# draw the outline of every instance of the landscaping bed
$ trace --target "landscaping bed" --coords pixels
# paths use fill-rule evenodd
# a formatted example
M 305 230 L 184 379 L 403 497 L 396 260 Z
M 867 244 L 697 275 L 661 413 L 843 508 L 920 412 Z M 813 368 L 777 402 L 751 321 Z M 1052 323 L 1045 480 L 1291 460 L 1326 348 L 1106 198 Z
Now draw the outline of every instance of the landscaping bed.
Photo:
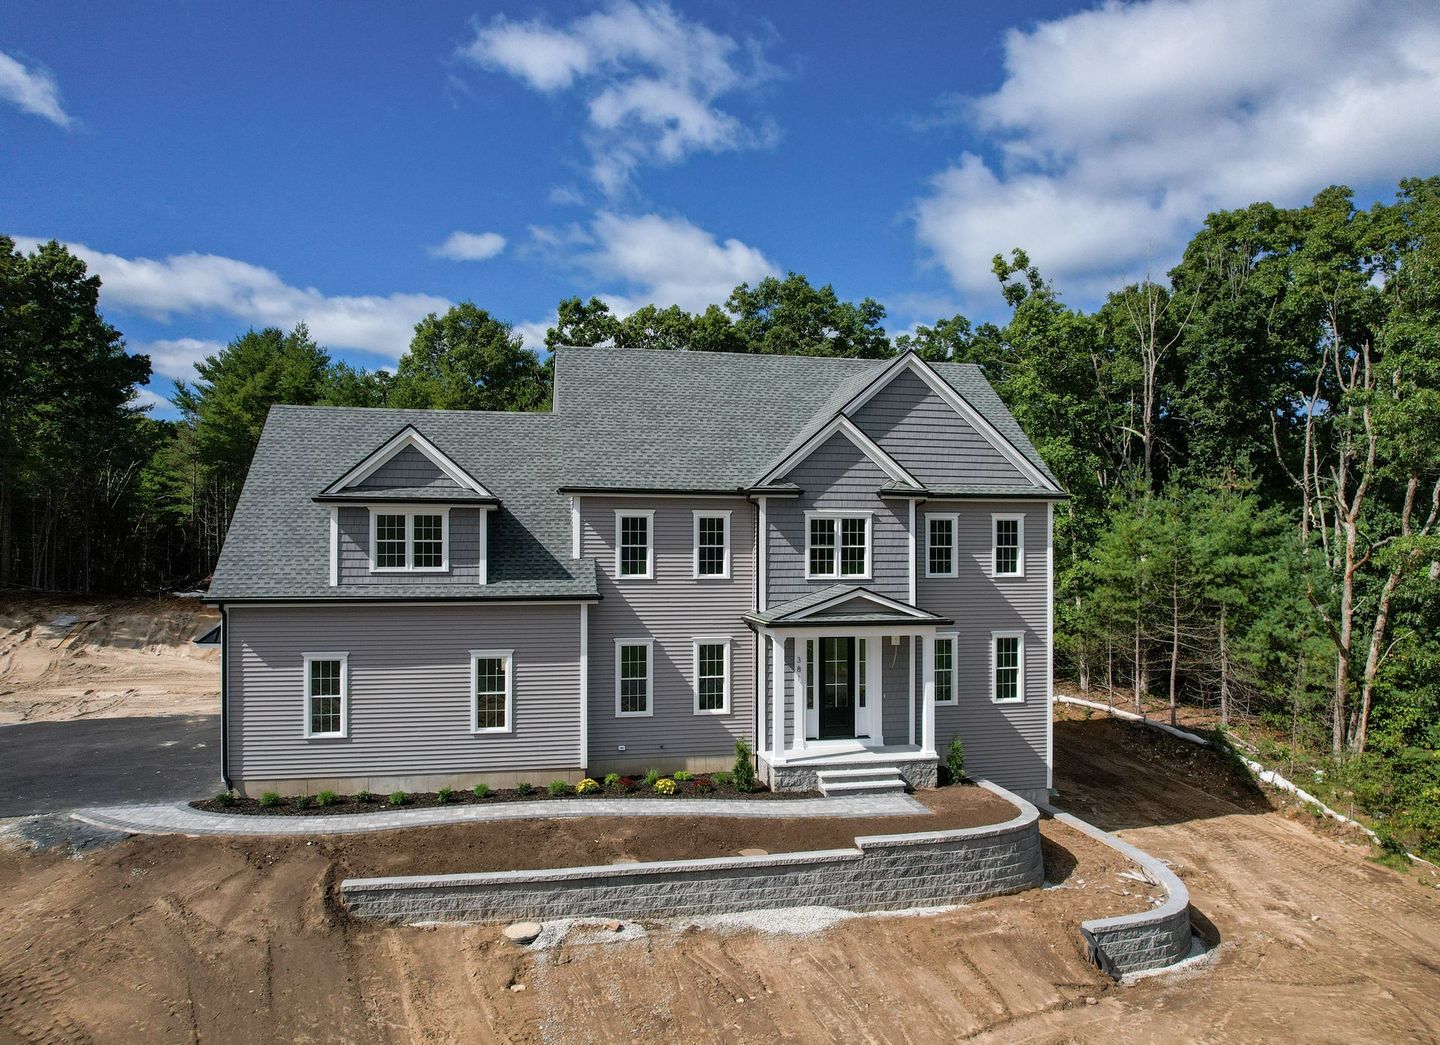
M 208 812 L 270 816 L 370 813 L 405 808 L 498 804 L 566 799 L 630 798 L 788 800 L 818 797 L 817 791 L 793 791 L 775 792 L 758 783 L 746 788 L 737 786 L 731 773 L 714 773 L 666 777 L 612 776 L 571 785 L 563 781 L 495 790 L 482 785 L 474 789 L 439 792 L 396 793 L 384 795 L 361 792 L 347 796 L 324 791 L 317 795 L 282 798 L 276 795 L 263 795 L 259 798 L 223 795 L 189 803 L 194 808 Z

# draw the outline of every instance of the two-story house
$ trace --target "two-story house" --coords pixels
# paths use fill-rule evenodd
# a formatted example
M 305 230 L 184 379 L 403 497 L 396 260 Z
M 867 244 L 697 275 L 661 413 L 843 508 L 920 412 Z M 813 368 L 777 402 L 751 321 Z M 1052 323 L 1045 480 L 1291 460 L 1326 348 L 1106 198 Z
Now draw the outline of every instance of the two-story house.
M 585 348 L 556 353 L 554 411 L 544 414 L 275 407 L 264 430 L 208 596 L 222 610 L 222 776 L 244 793 L 419 790 L 638 772 L 728 768 L 737 738 L 752 743 L 761 777 L 777 788 L 928 786 L 952 735 L 964 739 L 968 771 L 1034 797 L 1051 786 L 1052 508 L 1065 494 L 975 366 L 926 363 L 912 353 L 881 361 Z

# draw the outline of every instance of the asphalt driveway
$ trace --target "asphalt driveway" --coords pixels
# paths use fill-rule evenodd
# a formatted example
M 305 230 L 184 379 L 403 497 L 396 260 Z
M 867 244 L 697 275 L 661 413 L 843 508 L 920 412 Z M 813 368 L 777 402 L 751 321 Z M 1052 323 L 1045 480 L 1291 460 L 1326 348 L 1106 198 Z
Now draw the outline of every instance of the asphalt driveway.
M 219 715 L 122 718 L 21 724 L 0 727 L 0 818 L 63 811 L 82 806 L 133 801 L 180 800 L 214 795 L 219 789 Z

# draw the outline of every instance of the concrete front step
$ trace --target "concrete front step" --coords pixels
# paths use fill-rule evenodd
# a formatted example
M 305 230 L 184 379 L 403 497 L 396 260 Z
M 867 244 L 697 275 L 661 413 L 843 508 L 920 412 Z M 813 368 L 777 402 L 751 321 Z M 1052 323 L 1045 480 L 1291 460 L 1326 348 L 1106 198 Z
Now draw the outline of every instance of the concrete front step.
M 898 767 L 881 765 L 857 768 L 819 770 L 816 774 L 819 790 L 826 796 L 843 795 L 903 793 L 906 789 L 906 783 Z

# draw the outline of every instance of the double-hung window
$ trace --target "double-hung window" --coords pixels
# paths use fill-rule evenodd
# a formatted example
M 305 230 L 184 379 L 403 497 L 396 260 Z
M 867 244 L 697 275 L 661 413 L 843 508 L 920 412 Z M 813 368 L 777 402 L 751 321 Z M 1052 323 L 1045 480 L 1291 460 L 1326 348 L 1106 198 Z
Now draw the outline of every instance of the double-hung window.
M 695 714 L 727 714 L 730 709 L 730 638 L 697 638 L 694 642 Z
M 371 510 L 371 572 L 442 572 L 448 569 L 448 514 L 443 512 Z
M 696 511 L 694 515 L 694 578 L 728 578 L 730 574 L 730 512 Z
M 1024 701 L 1024 641 L 1022 632 L 993 632 L 992 637 L 992 700 L 997 703 Z
M 957 577 L 957 530 L 958 516 L 954 514 L 927 514 L 927 547 L 926 576 L 931 577 Z
M 308 738 L 342 738 L 348 736 L 348 653 L 313 653 L 303 655 L 305 707 L 305 721 L 304 736 Z
M 870 550 L 871 516 L 867 514 L 839 514 L 812 512 L 807 514 L 807 579 L 829 579 L 847 577 L 868 578 L 870 574 Z
M 653 537 L 654 515 L 653 511 L 616 511 L 616 576 L 621 578 L 648 579 L 653 578 L 654 558 Z
M 1024 577 L 1024 516 L 1016 514 L 992 514 L 992 574 L 997 577 Z
M 471 730 L 475 733 L 512 733 L 513 697 L 513 650 L 471 650 Z
M 647 639 L 616 639 L 616 713 L 618 717 L 641 716 L 653 716 L 653 640 Z
M 956 704 L 956 655 L 957 635 L 940 633 L 934 640 L 934 673 L 935 703 L 940 704 Z

